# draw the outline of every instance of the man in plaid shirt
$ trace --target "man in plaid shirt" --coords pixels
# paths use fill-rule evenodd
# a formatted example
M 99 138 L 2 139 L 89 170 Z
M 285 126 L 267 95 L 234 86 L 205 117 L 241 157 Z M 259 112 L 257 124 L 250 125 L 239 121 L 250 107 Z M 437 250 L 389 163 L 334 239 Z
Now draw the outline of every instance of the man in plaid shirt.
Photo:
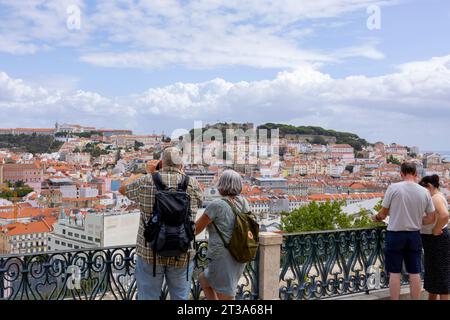
M 195 251 L 191 249 L 189 252 L 177 257 L 162 257 L 157 255 L 156 262 L 156 277 L 153 276 L 153 252 L 148 244 L 147 246 L 144 236 L 144 224 L 151 218 L 152 214 L 156 190 L 151 174 L 147 174 L 128 184 L 121 188 L 121 192 L 126 195 L 129 199 L 139 204 L 141 212 L 141 216 L 137 238 L 137 244 L 136 249 L 137 257 L 135 275 L 137 286 L 137 295 L 139 300 L 156 300 L 160 298 L 163 281 L 165 276 L 168 287 L 171 300 L 187 300 L 189 296 L 193 267 L 193 259 L 195 255 Z M 159 172 L 163 183 L 169 188 L 176 188 L 183 178 L 181 152 L 177 147 L 170 147 L 163 150 L 162 157 L 162 168 Z M 198 209 L 202 203 L 202 192 L 197 181 L 190 176 L 187 191 L 190 197 L 191 211 L 191 220 L 194 221 Z

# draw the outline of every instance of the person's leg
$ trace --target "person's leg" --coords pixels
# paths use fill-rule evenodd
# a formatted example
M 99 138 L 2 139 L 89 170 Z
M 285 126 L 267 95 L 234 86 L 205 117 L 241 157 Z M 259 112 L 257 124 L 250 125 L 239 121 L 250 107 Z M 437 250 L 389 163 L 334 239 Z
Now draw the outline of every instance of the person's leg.
M 400 294 L 401 273 L 390 273 L 389 277 L 389 285 L 391 300 L 399 300 Z
M 410 295 L 412 300 L 420 300 L 421 294 L 421 283 L 420 274 L 409 274 L 410 290 Z
M 385 246 L 384 250 L 385 256 L 385 266 L 386 270 L 389 274 L 389 285 L 391 300 L 399 300 L 400 295 L 401 273 L 402 266 L 403 260 L 403 255 L 402 251 L 404 244 L 403 237 L 401 233 L 394 232 L 388 231 L 385 238 Z
M 219 298 L 215 291 L 210 285 L 203 272 L 199 274 L 199 282 L 204 292 L 205 296 L 207 300 L 219 300 Z
M 161 291 L 164 275 L 164 271 L 162 267 L 157 265 L 156 268 L 156 277 L 153 277 L 153 265 L 146 263 L 141 257 L 137 256 L 135 271 L 135 276 L 137 287 L 137 300 L 160 300 Z
M 189 267 L 189 272 L 187 276 L 188 269 L 187 266 L 181 267 L 167 266 L 166 277 L 170 298 L 172 300 L 189 300 L 189 296 L 191 288 L 192 276 L 194 265 L 194 261 L 191 261 Z
M 221 294 L 222 293 L 217 293 L 218 300 L 234 300 L 234 297 L 233 296 L 229 296 Z
M 408 235 L 408 240 L 404 255 L 406 271 L 407 271 L 409 275 L 410 289 L 410 295 L 412 300 L 420 300 L 422 286 L 421 282 L 420 273 L 422 268 L 421 264 L 422 256 L 422 242 L 421 237 L 419 232 L 409 232 Z
M 436 294 L 429 293 L 428 296 L 428 300 L 436 300 L 438 299 L 438 295 Z
M 441 294 L 440 296 L 440 300 L 449 300 L 449 295 L 447 294 Z

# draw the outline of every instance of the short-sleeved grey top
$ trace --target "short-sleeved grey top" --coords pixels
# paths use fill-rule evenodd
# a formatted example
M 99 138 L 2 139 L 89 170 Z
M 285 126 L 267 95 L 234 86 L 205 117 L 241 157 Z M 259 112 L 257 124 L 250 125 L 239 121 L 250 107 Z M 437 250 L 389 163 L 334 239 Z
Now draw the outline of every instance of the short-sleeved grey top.
M 205 211 L 205 213 L 218 227 L 227 243 L 230 241 L 235 221 L 235 215 L 227 202 L 222 199 L 218 199 L 209 204 Z M 213 224 L 211 222 L 207 227 L 208 235 L 209 233 L 208 244 L 207 258 L 216 259 L 222 255 L 227 250 L 224 245 Z M 235 199 L 236 206 L 239 211 L 247 212 L 250 211 L 249 205 L 246 199 L 241 196 L 237 196 Z
M 416 231 L 421 229 L 422 225 L 422 219 L 424 215 L 435 211 L 431 196 L 428 190 L 414 182 L 404 181 L 403 182 L 395 183 L 389 186 L 385 194 L 382 204 L 383 208 L 389 208 L 389 221 L 387 230 L 392 231 Z

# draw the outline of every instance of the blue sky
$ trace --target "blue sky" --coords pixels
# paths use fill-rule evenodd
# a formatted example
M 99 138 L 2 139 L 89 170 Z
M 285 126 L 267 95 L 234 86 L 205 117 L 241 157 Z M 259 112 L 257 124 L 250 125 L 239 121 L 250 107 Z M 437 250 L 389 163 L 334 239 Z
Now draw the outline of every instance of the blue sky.
M 447 37 L 450 26 L 450 2 L 443 0 L 328 0 L 298 1 L 294 0 L 206 1 L 151 0 L 147 1 L 0 1 L 0 110 L 4 116 L 0 118 L 0 127 L 25 126 L 47 127 L 56 122 L 74 122 L 101 127 L 131 128 L 138 132 L 170 132 L 177 128 L 191 128 L 195 120 L 206 122 L 223 121 L 282 122 L 300 125 L 320 125 L 331 129 L 351 131 L 373 142 L 379 140 L 419 146 L 423 149 L 448 150 L 450 146 L 448 142 L 450 113 L 450 42 Z M 380 9 L 381 25 L 380 30 L 369 30 L 366 25 L 369 15 L 365 9 L 374 4 Z M 69 30 L 66 25 L 69 5 L 75 5 L 80 9 L 81 29 Z

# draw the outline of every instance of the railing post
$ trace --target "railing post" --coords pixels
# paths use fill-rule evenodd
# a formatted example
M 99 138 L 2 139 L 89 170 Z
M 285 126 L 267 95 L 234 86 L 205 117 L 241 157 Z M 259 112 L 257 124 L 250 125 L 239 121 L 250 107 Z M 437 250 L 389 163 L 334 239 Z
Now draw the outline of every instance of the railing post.
M 275 300 L 279 299 L 279 286 L 280 264 L 280 259 L 282 239 L 282 235 L 276 233 L 266 232 L 260 232 L 260 236 L 259 240 L 260 244 L 259 265 L 259 299 L 266 300 Z

